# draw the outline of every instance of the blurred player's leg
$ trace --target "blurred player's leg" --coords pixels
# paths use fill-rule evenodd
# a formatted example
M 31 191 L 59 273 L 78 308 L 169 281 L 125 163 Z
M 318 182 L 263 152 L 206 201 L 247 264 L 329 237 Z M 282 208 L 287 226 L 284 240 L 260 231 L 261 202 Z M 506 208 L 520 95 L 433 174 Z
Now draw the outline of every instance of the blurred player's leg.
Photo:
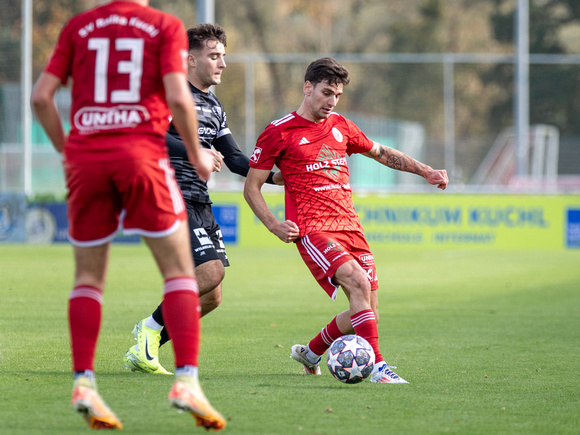
M 169 395 L 170 404 L 180 410 L 186 410 L 192 414 L 198 425 L 219 430 L 226 426 L 225 419 L 209 403 L 202 391 L 198 381 L 198 361 L 200 337 L 199 306 L 199 300 L 197 283 L 194 277 L 193 262 L 189 249 L 187 225 L 182 224 L 175 233 L 163 238 L 145 238 L 153 253 L 165 280 L 163 292 L 164 296 L 162 304 L 163 316 L 168 333 L 172 340 L 175 357 L 176 373 L 176 381 Z
M 191 413 L 196 422 L 197 426 L 202 426 L 207 429 L 213 429 L 217 431 L 226 427 L 226 422 L 222 415 L 212 407 L 201 389 L 197 376 L 185 374 L 176 376 L 176 380 L 169 394 L 169 401 L 172 407 L 176 408 L 180 412 L 186 411 Z
M 74 409 L 81 414 L 91 429 L 122 429 L 123 425 L 111 409 L 106 404 L 97 392 L 96 385 L 93 377 L 89 374 L 86 376 L 80 375 L 76 377 L 73 386 L 73 392 L 71 401 Z
M 113 412 L 108 407 L 97 392 L 93 366 L 95 352 L 101 321 L 102 291 L 109 251 L 109 243 L 94 247 L 74 247 L 76 267 L 75 278 L 75 286 L 70 295 L 68 313 L 71 338 L 73 367 L 75 377 L 71 402 L 74 409 L 82 415 L 92 429 L 122 429 L 122 424 Z
M 213 311 L 221 304 L 222 296 L 222 289 L 221 282 L 225 275 L 225 269 L 222 260 L 211 260 L 200 264 L 195 267 L 195 272 L 199 290 L 200 298 L 200 317 L 203 317 Z M 158 307 L 147 320 L 147 325 L 154 329 L 159 329 L 161 337 L 159 346 L 162 346 L 170 340 L 167 330 L 164 326 L 161 304 Z M 215 250 L 206 249 L 202 251 L 205 255 L 218 256 Z M 200 259 L 194 255 L 194 260 L 196 264 L 200 263 Z

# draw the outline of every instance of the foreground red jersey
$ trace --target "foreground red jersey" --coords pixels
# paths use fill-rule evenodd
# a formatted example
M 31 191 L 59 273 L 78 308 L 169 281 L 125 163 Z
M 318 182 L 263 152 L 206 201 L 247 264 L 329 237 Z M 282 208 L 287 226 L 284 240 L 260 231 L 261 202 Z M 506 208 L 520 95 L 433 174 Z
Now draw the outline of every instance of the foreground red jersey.
M 260 136 L 250 162 L 250 166 L 257 169 L 271 170 L 275 163 L 283 174 L 285 188 L 286 218 L 295 222 L 300 228 L 300 238 L 312 232 L 325 231 L 362 231 L 362 226 L 354 209 L 346 156 L 355 153 L 364 153 L 372 148 L 373 142 L 364 135 L 355 124 L 340 115 L 334 113 L 326 120 L 316 123 L 307 120 L 292 112 L 283 118 L 272 122 Z
M 56 76 L 65 84 L 72 77 L 72 96 L 71 121 L 72 129 L 64 150 L 67 161 L 85 162 L 106 161 L 133 158 L 166 158 L 165 143 L 165 133 L 168 127 L 170 113 L 166 104 L 162 78 L 165 74 L 173 72 L 186 72 L 187 40 L 185 28 L 176 17 L 151 8 L 128 2 L 113 2 L 78 15 L 70 20 L 63 29 L 52 57 L 45 71 Z

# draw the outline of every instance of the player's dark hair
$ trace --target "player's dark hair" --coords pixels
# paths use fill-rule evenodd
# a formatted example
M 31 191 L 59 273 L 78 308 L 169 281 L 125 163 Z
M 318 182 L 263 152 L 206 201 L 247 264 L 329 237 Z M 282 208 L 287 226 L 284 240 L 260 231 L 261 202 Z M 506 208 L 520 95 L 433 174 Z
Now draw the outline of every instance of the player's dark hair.
M 197 50 L 195 51 L 202 50 L 206 41 L 216 41 L 221 43 L 225 46 L 227 46 L 227 40 L 225 30 L 218 25 L 207 23 L 201 23 L 187 30 L 189 47 L 189 51 Z
M 326 82 L 329 84 L 334 85 L 341 84 L 346 86 L 350 81 L 350 75 L 348 70 L 335 59 L 328 57 L 324 57 L 312 62 L 307 68 L 305 75 L 305 82 L 308 81 L 314 86 L 321 82 Z

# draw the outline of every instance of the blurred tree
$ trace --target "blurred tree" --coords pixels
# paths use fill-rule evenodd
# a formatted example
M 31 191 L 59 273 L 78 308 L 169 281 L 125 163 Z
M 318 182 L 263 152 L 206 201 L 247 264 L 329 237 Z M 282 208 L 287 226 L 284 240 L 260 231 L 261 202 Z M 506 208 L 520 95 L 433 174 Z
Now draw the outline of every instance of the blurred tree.
M 104 2 L 100 0 L 33 0 L 33 79 L 37 77 L 45 66 L 51 54 L 59 34 L 64 24 L 74 15 Z M 0 4 L 0 50 L 3 54 L 0 60 L 0 85 L 4 82 L 9 81 L 18 82 L 20 78 L 20 61 L 22 22 L 21 10 L 22 0 L 3 0 Z M 169 2 L 161 0 L 152 0 L 151 5 L 180 16 L 187 26 L 195 24 L 195 2 L 191 0 L 173 0 Z
M 172 14 L 180 18 L 183 22 L 186 28 L 190 28 L 196 24 L 196 0 L 150 0 L 150 6 L 155 8 Z M 215 2 L 219 4 L 219 1 Z
M 402 2 L 387 2 L 380 0 L 221 0 L 215 2 L 216 20 L 228 32 L 228 53 L 258 53 L 267 56 L 272 53 L 312 53 L 312 61 L 318 54 L 395 53 L 514 53 L 513 24 L 514 0 L 409 0 Z M 416 121 L 425 126 L 428 141 L 443 143 L 443 70 L 441 64 L 398 64 L 346 63 L 352 74 L 352 81 L 339 107 L 340 111 Z M 458 140 L 488 135 L 495 136 L 503 126 L 511 125 L 513 65 L 457 64 L 455 68 L 455 127 Z M 564 132 L 579 133 L 580 125 L 577 121 L 580 102 L 580 75 L 576 66 L 532 66 L 531 73 L 531 121 L 556 124 Z M 580 0 L 531 0 L 531 53 L 566 53 L 580 50 Z M 273 63 L 268 61 L 254 65 L 258 130 L 273 118 L 297 107 L 301 99 L 302 78 L 307 63 Z M 33 62 L 35 79 L 46 63 L 62 26 L 72 15 L 103 2 L 99 0 L 34 0 Z M 20 76 L 21 0 L 3 0 L 0 4 L 0 85 L 6 81 L 19 82 Z M 230 64 L 225 83 L 216 89 L 227 108 L 232 122 L 243 126 L 244 67 Z M 196 23 L 195 0 L 151 0 L 151 5 L 176 15 L 189 27 Z
M 21 20 L 20 1 L 16 0 L 4 0 L 0 8 L 0 51 L 2 55 L 0 58 L 0 84 L 6 81 L 18 81 L 20 78 L 20 56 L 21 34 Z
M 420 63 L 418 64 L 392 64 L 388 66 L 386 73 L 389 81 L 387 103 L 391 116 L 421 122 L 433 131 L 438 124 L 441 132 L 443 110 L 442 85 L 442 64 L 434 64 Z M 393 24 L 388 31 L 391 37 L 390 51 L 400 53 L 441 53 L 444 49 L 442 30 L 445 26 L 442 0 L 428 0 L 419 8 L 418 18 L 411 23 L 403 22 Z
M 580 67 L 576 65 L 530 65 L 530 123 L 545 123 L 556 125 L 564 135 L 569 134 L 580 135 L 580 127 Z M 574 44 L 567 40 L 564 30 L 580 26 L 580 2 L 576 0 L 545 0 L 543 1 L 530 1 L 530 24 L 529 31 L 530 53 L 547 54 L 566 54 Z M 498 82 L 506 91 L 503 97 L 490 107 L 488 123 L 492 124 L 500 122 L 504 113 L 511 113 L 514 69 L 512 65 L 497 65 L 482 74 L 482 79 L 485 83 Z M 501 0 L 494 0 L 494 11 L 489 17 L 495 39 L 502 43 L 514 44 L 514 14 L 513 1 Z
M 96 5 L 99 0 L 60 0 L 56 1 L 44 0 L 34 0 L 32 4 L 33 6 L 33 42 L 34 46 L 33 51 L 33 79 L 36 79 L 45 66 L 54 48 L 57 39 L 63 26 L 72 16 Z
M 313 53 L 312 60 L 319 54 L 370 53 L 388 51 L 388 23 L 397 20 L 395 7 L 385 2 L 373 0 L 336 0 L 332 1 L 284 0 L 273 2 L 261 2 L 253 0 L 238 0 L 235 7 L 228 1 L 216 2 L 216 16 L 218 23 L 224 26 L 228 33 L 230 52 L 263 53 Z M 256 65 L 256 95 L 261 104 L 257 116 L 259 128 L 265 126 L 273 117 L 295 109 L 300 102 L 303 76 L 307 64 L 283 63 L 270 63 Z M 354 75 L 349 91 L 341 103 L 340 111 L 345 111 L 351 98 L 359 87 L 368 86 L 368 81 L 381 79 L 368 73 L 371 69 L 365 66 L 348 65 Z M 217 90 L 227 99 L 228 88 Z M 363 75 L 356 74 L 358 69 L 365 71 Z

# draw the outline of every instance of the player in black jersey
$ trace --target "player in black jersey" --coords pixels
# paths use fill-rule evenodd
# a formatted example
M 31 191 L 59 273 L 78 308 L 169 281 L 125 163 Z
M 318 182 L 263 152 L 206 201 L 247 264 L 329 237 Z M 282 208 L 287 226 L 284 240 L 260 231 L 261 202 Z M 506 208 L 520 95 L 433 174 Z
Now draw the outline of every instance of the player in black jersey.
M 210 91 L 210 87 L 221 83 L 221 74 L 226 65 L 225 59 L 226 33 L 221 27 L 210 24 L 200 24 L 188 30 L 189 47 L 188 64 L 188 82 L 195 101 L 198 123 L 198 133 L 202 147 L 214 157 L 214 170 L 220 171 L 222 162 L 234 173 L 246 176 L 249 169 L 249 158 L 241 152 L 228 127 L 224 108 L 216 96 Z M 220 228 L 213 215 L 207 183 L 199 178 L 194 168 L 189 162 L 186 150 L 175 127 L 171 124 L 166 137 L 171 163 L 186 204 L 190 232 L 191 250 L 193 255 L 200 294 L 201 317 L 218 307 L 221 301 L 221 284 L 225 274 L 225 267 L 229 266 Z M 151 373 L 170 374 L 160 365 L 158 357 L 158 348 L 169 340 L 163 321 L 161 304 L 151 316 L 137 323 L 133 331 L 137 344 L 129 349 L 123 358 L 125 366 L 131 370 Z M 281 173 L 271 173 L 267 181 L 271 184 L 282 184 Z

